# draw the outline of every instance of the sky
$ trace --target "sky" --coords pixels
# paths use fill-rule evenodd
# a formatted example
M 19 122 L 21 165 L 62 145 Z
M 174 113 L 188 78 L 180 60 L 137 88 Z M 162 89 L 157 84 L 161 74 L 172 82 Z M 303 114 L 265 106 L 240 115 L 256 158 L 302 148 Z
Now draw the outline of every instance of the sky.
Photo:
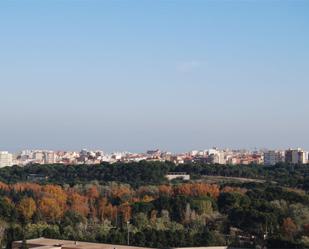
M 128 151 L 139 152 L 157 148 L 174 152 L 209 148 L 214 146 L 222 148 L 278 148 L 301 147 L 309 150 L 309 100 L 309 1 L 303 0 L 219 1 L 195 0 L 105 0 L 1 0 L 0 8 L 0 150 L 17 151 L 23 149 L 49 149 L 78 150 L 82 148 L 99 149 L 106 151 Z

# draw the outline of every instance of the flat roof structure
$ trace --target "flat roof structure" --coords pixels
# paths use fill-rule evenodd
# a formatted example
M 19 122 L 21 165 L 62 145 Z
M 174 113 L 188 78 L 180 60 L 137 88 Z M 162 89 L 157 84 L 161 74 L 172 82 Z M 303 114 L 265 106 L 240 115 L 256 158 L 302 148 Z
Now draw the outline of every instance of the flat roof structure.
M 39 238 L 35 239 L 27 240 L 26 242 L 29 249 L 151 249 L 149 248 L 132 246 L 120 245 L 97 243 L 84 242 L 76 241 L 62 240 L 43 238 Z M 12 249 L 19 249 L 22 244 L 22 241 L 15 241 L 12 245 Z
M 152 248 L 121 245 L 117 245 L 100 243 L 82 242 L 78 241 L 60 240 L 56 239 L 40 238 L 35 239 L 27 240 L 26 242 L 29 249 L 150 249 Z M 215 247 L 198 247 L 176 248 L 173 249 L 226 249 L 229 247 L 225 246 L 217 246 L 219 247 L 213 246 Z M 21 245 L 22 245 L 22 241 L 15 241 L 12 245 L 12 249 L 20 249 Z

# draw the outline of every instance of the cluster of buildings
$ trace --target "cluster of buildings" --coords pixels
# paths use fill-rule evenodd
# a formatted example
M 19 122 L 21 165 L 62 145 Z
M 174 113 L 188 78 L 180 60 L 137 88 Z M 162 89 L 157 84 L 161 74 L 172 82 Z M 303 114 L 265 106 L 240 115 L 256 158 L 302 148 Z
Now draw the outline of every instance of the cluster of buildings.
M 15 165 L 22 166 L 34 164 L 63 164 L 67 165 L 88 164 L 98 164 L 104 162 L 113 163 L 118 162 L 122 162 L 126 163 L 130 162 L 149 161 L 169 161 L 178 164 L 197 162 L 213 164 L 246 165 L 254 164 L 267 165 L 274 165 L 279 163 L 302 164 L 308 164 L 308 152 L 301 149 L 275 150 L 258 150 L 254 151 L 242 150 L 232 150 L 226 149 L 222 150 L 215 148 L 211 149 L 205 150 L 196 150 L 189 152 L 176 154 L 168 152 L 163 152 L 159 150 L 151 150 L 144 153 L 132 153 L 126 152 L 108 153 L 98 150 L 93 151 L 84 149 L 79 152 L 69 151 L 30 150 L 25 150 L 15 154 L 12 154 L 6 151 L 0 151 L 0 167 L 10 166 Z
M 283 151 L 268 151 L 264 152 L 264 164 L 267 165 L 276 165 L 274 164 L 285 162 L 291 164 L 306 164 L 309 162 L 308 159 L 308 152 L 299 148 L 297 149 L 290 149 Z

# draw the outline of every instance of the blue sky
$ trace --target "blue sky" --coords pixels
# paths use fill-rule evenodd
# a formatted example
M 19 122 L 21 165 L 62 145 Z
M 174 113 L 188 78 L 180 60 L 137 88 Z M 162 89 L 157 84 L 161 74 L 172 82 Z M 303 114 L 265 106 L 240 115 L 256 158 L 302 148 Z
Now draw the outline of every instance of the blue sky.
M 173 151 L 208 148 L 213 146 L 236 148 L 272 148 L 303 147 L 309 150 L 309 103 L 307 98 L 309 89 L 309 1 L 217 1 L 195 0 L 154 1 L 150 0 L 131 1 L 67 0 L 47 0 L 7 1 L 0 1 L 0 101 L 1 111 L 0 134 L 0 150 L 16 151 L 25 148 L 38 148 L 61 149 L 99 148 L 107 151 L 126 150 L 138 152 L 154 148 Z

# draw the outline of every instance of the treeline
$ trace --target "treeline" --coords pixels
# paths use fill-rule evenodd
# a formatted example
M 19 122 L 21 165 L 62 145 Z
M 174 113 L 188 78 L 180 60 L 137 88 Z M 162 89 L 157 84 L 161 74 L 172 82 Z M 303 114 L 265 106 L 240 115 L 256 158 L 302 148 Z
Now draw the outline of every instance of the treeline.
M 81 184 L 73 186 L 66 185 L 62 186 L 50 184 L 22 183 L 10 184 L 0 183 L 0 243 L 8 248 L 13 240 L 29 239 L 43 236 L 51 238 L 122 244 L 127 244 L 127 233 L 129 232 L 131 245 L 163 248 L 174 247 L 221 245 L 230 245 L 248 247 L 254 247 L 258 245 L 266 245 L 270 248 L 309 248 L 309 196 L 304 192 L 298 190 L 283 188 L 269 184 L 242 184 L 242 187 L 201 183 L 182 183 L 174 185 L 169 184 L 141 186 L 136 189 L 129 185 L 112 182 L 106 185 L 94 184 Z
M 226 188 L 220 189 L 219 186 L 202 183 L 191 183 L 176 185 L 143 186 L 135 189 L 128 185 L 113 183 L 106 185 L 77 185 L 73 187 L 62 187 L 58 185 L 41 185 L 34 183 L 18 183 L 9 185 L 4 183 L 0 183 L 0 242 L 10 247 L 12 241 L 17 240 L 34 238 L 43 236 L 52 238 L 126 244 L 128 228 L 131 236 L 131 243 L 135 245 L 157 247 L 215 244 L 226 244 L 224 237 L 216 231 L 207 227 L 206 223 L 210 220 L 214 221 L 219 216 L 216 201 L 222 191 L 245 191 L 237 188 Z
M 231 177 L 237 177 L 257 179 L 262 179 L 268 181 L 274 181 L 281 185 L 303 189 L 309 192 L 309 164 L 301 165 L 294 165 L 283 163 L 278 164 L 273 166 L 251 165 L 213 165 L 198 163 L 193 163 L 189 164 L 185 164 L 172 167 L 176 171 L 180 171 L 189 172 L 194 178 L 199 178 L 204 175 L 209 175 Z
M 105 183 L 115 181 L 129 184 L 133 186 L 138 186 L 150 184 L 160 184 L 166 181 L 165 176 L 167 172 L 169 172 L 172 166 L 168 163 L 150 162 L 142 162 L 138 163 L 117 163 L 113 164 L 105 163 L 97 165 L 72 165 L 68 166 L 60 164 L 46 165 L 31 165 L 24 167 L 14 166 L 0 169 L 0 181 L 7 183 L 13 183 L 37 180 L 29 177 L 32 175 L 37 175 L 38 177 L 42 176 L 44 182 L 59 184 L 67 184 L 72 185 L 86 183 L 93 181 L 97 181 L 101 183 Z
M 60 165 L 34 165 L 23 167 L 14 166 L 0 169 L 0 181 L 7 183 L 12 183 L 28 181 L 33 181 L 33 179 L 28 177 L 33 174 L 49 178 L 43 180 L 44 182 L 64 185 L 65 184 L 73 185 L 87 183 L 91 181 L 97 181 L 102 184 L 113 181 L 129 184 L 134 187 L 151 184 L 152 185 L 167 183 L 165 176 L 169 171 L 180 172 L 186 172 L 191 175 L 193 179 L 199 179 L 206 175 L 210 175 L 232 177 L 238 177 L 258 179 L 263 179 L 267 181 L 274 181 L 281 185 L 303 189 L 309 192 L 309 165 L 295 165 L 279 164 L 275 166 L 247 165 L 213 165 L 198 163 L 193 163 L 181 165 L 177 165 L 167 162 L 149 162 L 144 161 L 137 163 L 120 163 L 110 164 L 106 163 L 97 165 L 74 165 L 70 166 Z
M 243 247 L 268 246 L 268 248 L 309 248 L 309 222 L 308 165 L 277 165 L 273 167 L 265 167 L 256 165 L 244 166 L 209 165 L 196 163 L 180 165 L 158 162 L 126 163 L 66 166 L 62 165 L 35 165 L 24 167 L 8 167 L 0 169 L 0 244 L 10 248 L 11 241 L 41 237 L 122 244 L 126 244 L 128 231 L 131 245 L 162 248 L 175 247 L 219 245 L 229 245 Z M 211 175 L 265 179 L 264 183 L 223 182 L 218 185 L 205 183 L 202 177 L 206 175 Z M 177 181 L 168 182 L 164 175 L 171 171 L 186 172 L 192 176 L 192 181 Z

